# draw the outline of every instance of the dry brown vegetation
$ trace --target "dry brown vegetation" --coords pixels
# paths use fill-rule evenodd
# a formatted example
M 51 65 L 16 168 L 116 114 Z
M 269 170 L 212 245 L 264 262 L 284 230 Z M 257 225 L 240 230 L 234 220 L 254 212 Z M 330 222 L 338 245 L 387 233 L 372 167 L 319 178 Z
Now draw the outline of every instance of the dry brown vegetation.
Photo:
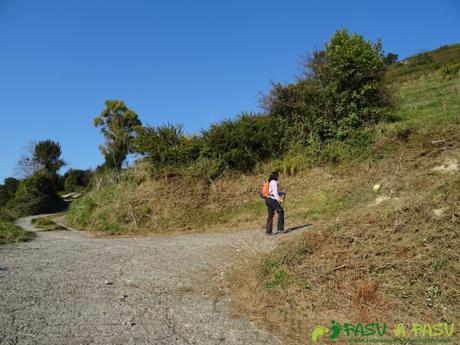
M 245 265 L 235 271 L 229 280 L 229 287 L 234 293 L 235 312 L 247 316 L 283 334 L 294 343 L 305 344 L 315 324 L 330 325 L 331 319 L 346 322 L 386 322 L 392 325 L 402 322 L 457 322 L 460 314 L 460 257 L 458 249 L 460 242 L 460 178 L 457 171 L 445 174 L 433 172 L 432 168 L 454 159 L 460 162 L 460 138 L 457 124 L 448 130 L 428 135 L 416 135 L 403 145 L 390 157 L 374 163 L 367 162 L 338 167 L 318 176 L 314 172 L 304 177 L 311 187 L 304 193 L 312 195 L 321 195 L 321 191 L 329 191 L 327 198 L 334 200 L 349 200 L 351 207 L 343 206 L 335 212 L 324 212 L 313 228 L 283 244 L 274 252 L 262 258 L 254 258 L 251 270 Z M 389 197 L 377 205 L 375 201 L 380 195 Z M 317 207 L 317 201 L 304 205 L 311 209 Z M 373 184 L 382 184 L 378 192 L 373 191 Z M 432 212 L 440 209 L 442 214 Z

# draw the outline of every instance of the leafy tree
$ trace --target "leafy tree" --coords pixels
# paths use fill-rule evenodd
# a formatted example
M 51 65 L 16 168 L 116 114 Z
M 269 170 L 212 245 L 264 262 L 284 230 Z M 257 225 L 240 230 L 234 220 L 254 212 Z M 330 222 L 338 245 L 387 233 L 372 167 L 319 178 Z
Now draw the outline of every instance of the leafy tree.
M 328 78 L 323 84 L 330 92 L 334 100 L 329 110 L 338 138 L 347 137 L 351 130 L 361 127 L 366 123 L 377 122 L 382 116 L 386 103 L 383 91 L 383 83 L 384 67 L 380 42 L 374 44 L 357 34 L 350 35 L 346 29 L 336 32 L 326 47 L 326 54 L 332 73 L 332 81 Z
M 125 160 L 127 155 L 132 152 L 132 145 L 136 128 L 142 125 L 135 112 L 127 107 L 123 101 L 113 100 L 109 100 L 105 102 L 105 108 L 99 116 L 94 119 L 93 123 L 95 127 L 101 127 L 101 132 L 105 138 L 105 145 L 101 145 L 100 149 L 105 159 L 105 167 L 110 168 L 121 169 L 122 165 Z
M 398 60 L 398 54 L 395 54 L 390 52 L 385 56 L 383 60 L 385 65 L 389 66 L 397 62 Z
M 374 44 L 357 34 L 350 35 L 347 30 L 338 30 L 326 45 L 324 50 L 316 51 L 304 61 L 307 73 L 296 82 L 286 86 L 275 84 L 269 95 L 262 99 L 268 114 L 288 120 L 288 124 L 292 130 L 299 132 L 304 142 L 308 138 L 317 138 L 322 141 L 333 139 L 343 140 L 353 135 L 353 131 L 360 128 L 369 123 L 380 121 L 388 103 L 383 86 L 384 64 L 380 41 Z M 293 138 L 298 139 L 298 135 Z
M 4 179 L 4 183 L 0 186 L 0 207 L 4 206 L 8 201 L 14 198 L 17 189 L 20 181 L 14 178 L 10 177 Z
M 36 144 L 32 159 L 37 162 L 38 166 L 52 174 L 56 174 L 59 169 L 65 165 L 65 163 L 60 157 L 62 153 L 60 144 L 51 140 L 44 140 L 46 141 L 41 141 Z
M 30 176 L 38 171 L 43 170 L 52 176 L 56 175 L 58 170 L 66 164 L 61 158 L 62 151 L 59 143 L 51 140 L 45 140 L 32 144 L 29 148 L 30 152 L 22 157 L 18 163 L 20 173 L 25 176 Z

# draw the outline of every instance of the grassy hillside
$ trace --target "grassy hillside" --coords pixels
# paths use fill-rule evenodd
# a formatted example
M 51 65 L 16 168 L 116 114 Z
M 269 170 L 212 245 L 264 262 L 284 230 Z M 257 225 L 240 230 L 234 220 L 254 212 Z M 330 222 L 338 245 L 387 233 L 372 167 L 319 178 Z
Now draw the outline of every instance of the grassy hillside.
M 460 243 L 460 179 L 458 167 L 460 160 L 460 79 L 458 73 L 446 76 L 437 63 L 439 53 L 450 57 L 450 61 L 460 62 L 460 45 L 433 51 L 433 62 L 412 74 L 398 72 L 398 65 L 390 69 L 388 83 L 395 93 L 395 114 L 399 121 L 393 124 L 379 125 L 380 134 L 372 145 L 373 159 L 313 170 L 298 178 L 303 197 L 293 201 L 287 213 L 301 223 L 299 214 L 306 214 L 306 221 L 316 224 L 311 230 L 282 245 L 274 252 L 266 256 L 254 258 L 251 270 L 246 267 L 236 271 L 229 281 L 229 286 L 235 296 L 238 312 L 257 320 L 264 320 L 264 325 L 280 332 L 294 343 L 304 344 L 316 324 L 330 326 L 333 319 L 343 322 L 386 322 L 390 324 L 418 322 L 457 322 L 460 309 L 459 289 L 460 257 L 458 250 Z M 376 192 L 373 187 L 377 184 L 381 186 Z
M 459 55 L 460 57 L 460 44 L 453 45 L 446 45 L 432 51 L 420 53 L 410 57 L 391 66 L 391 67 L 386 74 L 386 80 L 388 83 L 397 82 L 401 82 L 407 80 L 412 80 L 426 74 L 437 71 L 441 72 L 443 74 L 458 74 L 458 70 L 460 66 Z
M 344 162 L 339 167 L 327 166 L 319 167 L 309 160 L 308 152 L 290 155 L 282 160 L 260 165 L 256 174 L 223 177 L 216 180 L 189 177 L 153 178 L 149 166 L 140 164 L 118 175 L 99 177 L 92 191 L 73 205 L 67 218 L 70 225 L 91 230 L 114 232 L 187 231 L 201 231 L 206 229 L 258 227 L 264 223 L 265 207 L 257 193 L 260 182 L 274 169 L 295 173 L 301 170 L 300 174 L 293 177 L 283 176 L 283 185 L 290 190 L 286 204 L 289 220 L 296 223 L 311 219 L 311 215 L 320 212 L 314 210 L 325 209 L 331 213 L 333 209 L 339 210 L 354 205 L 361 196 L 346 191 L 339 201 L 325 200 L 322 194 L 329 196 L 329 192 L 313 192 L 312 177 L 322 186 L 331 169 L 353 169 L 353 161 L 366 159 L 370 163 L 386 157 L 394 157 L 405 140 L 417 133 L 423 135 L 455 121 L 460 110 L 458 72 L 447 76 L 441 70 L 443 66 L 452 65 L 455 56 L 460 57 L 460 44 L 446 48 L 442 48 L 429 53 L 433 61 L 418 62 L 413 68 L 408 65 L 392 65 L 387 74 L 387 85 L 391 89 L 396 105 L 392 116 L 400 121 L 393 124 L 380 125 L 368 131 L 372 146 L 362 146 L 358 152 L 344 152 L 340 146 L 332 146 L 330 155 L 339 155 Z

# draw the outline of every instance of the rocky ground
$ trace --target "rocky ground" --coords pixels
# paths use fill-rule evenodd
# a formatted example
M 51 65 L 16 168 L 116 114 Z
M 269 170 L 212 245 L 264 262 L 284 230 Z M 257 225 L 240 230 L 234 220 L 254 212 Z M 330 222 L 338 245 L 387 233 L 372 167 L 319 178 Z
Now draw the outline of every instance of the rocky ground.
M 249 254 L 254 250 L 263 251 L 272 249 L 279 240 L 279 236 L 264 237 L 263 230 L 253 231 L 164 236 L 97 238 L 88 233 L 79 231 L 61 231 L 39 232 L 37 239 L 31 242 L 0 247 L 0 344 L 201 344 L 282 344 L 281 340 L 256 326 L 251 321 L 231 317 L 229 311 L 229 299 L 225 293 L 215 293 L 219 283 L 236 258 Z M 18 224 L 28 230 L 36 231 L 31 222 L 32 216 L 18 220 Z

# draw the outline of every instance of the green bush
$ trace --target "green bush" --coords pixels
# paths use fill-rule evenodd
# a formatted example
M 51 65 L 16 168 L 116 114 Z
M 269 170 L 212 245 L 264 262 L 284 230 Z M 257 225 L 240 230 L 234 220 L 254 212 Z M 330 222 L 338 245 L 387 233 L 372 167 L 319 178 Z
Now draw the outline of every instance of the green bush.
M 300 171 L 304 170 L 310 166 L 311 161 L 305 149 L 302 150 L 298 149 L 293 149 L 287 153 L 282 159 L 274 161 L 272 165 L 272 169 L 271 170 L 280 172 L 287 176 L 292 176 L 297 175 Z
M 333 140 L 345 140 L 353 135 L 356 130 L 361 129 L 368 124 L 377 122 L 382 120 L 388 105 L 388 100 L 383 87 L 384 64 L 380 43 L 373 44 L 357 34 L 350 35 L 346 29 L 335 33 L 330 42 L 326 44 L 324 51 L 316 51 L 305 63 L 307 70 L 305 77 L 292 84 L 285 86 L 274 84 L 273 88 L 268 96 L 264 98 L 264 107 L 271 116 L 288 119 L 288 123 L 295 135 L 290 134 L 291 143 L 300 141 L 306 144 L 312 135 L 322 141 Z
M 53 181 L 47 173 L 39 172 L 28 178 L 21 181 L 17 190 L 14 198 L 7 203 L 6 208 L 15 216 L 23 216 L 54 212 L 62 210 L 66 204 L 58 195 Z
M 20 181 L 14 178 L 10 177 L 11 178 L 6 178 L 5 177 L 4 182 L 0 187 L 0 207 L 2 207 L 10 200 L 14 198 L 17 189 Z
M 8 221 L 10 222 L 14 220 L 14 218 L 5 210 L 0 208 L 0 221 Z
M 398 60 L 398 54 L 395 54 L 390 52 L 385 56 L 383 60 L 385 65 L 389 66 L 397 62 Z
M 425 52 L 417 55 L 416 55 L 410 59 L 409 60 L 409 66 L 412 67 L 416 67 L 416 66 L 428 64 L 433 61 L 433 58 L 431 54 L 427 52 Z
M 219 176 L 225 170 L 226 166 L 224 161 L 218 159 L 214 159 L 203 157 L 201 157 L 186 167 L 185 171 L 185 175 L 197 178 L 213 179 Z
M 189 137 L 183 133 L 182 126 L 167 124 L 162 126 L 154 127 L 150 126 L 137 128 L 137 136 L 134 142 L 134 152 L 138 153 L 146 157 L 149 162 L 156 168 L 162 168 L 171 165 L 176 166 L 185 165 L 197 159 L 200 155 L 202 145 L 202 141 L 200 137 L 195 135 Z
M 232 169 L 247 172 L 252 171 L 257 162 L 263 161 L 278 155 L 282 150 L 279 140 L 281 136 L 280 129 L 276 118 L 257 114 L 244 113 L 234 120 L 226 120 L 219 123 L 211 125 L 210 129 L 203 133 L 204 147 L 203 153 L 205 157 L 221 160 Z
M 460 73 L 460 63 L 456 63 L 458 64 L 449 64 L 441 67 L 440 72 L 441 72 L 441 76 L 445 79 L 451 79 L 460 76 L 459 71 Z
M 83 189 L 85 189 L 89 184 L 93 173 L 89 170 L 85 170 L 71 169 L 64 174 L 64 191 L 71 192 Z

